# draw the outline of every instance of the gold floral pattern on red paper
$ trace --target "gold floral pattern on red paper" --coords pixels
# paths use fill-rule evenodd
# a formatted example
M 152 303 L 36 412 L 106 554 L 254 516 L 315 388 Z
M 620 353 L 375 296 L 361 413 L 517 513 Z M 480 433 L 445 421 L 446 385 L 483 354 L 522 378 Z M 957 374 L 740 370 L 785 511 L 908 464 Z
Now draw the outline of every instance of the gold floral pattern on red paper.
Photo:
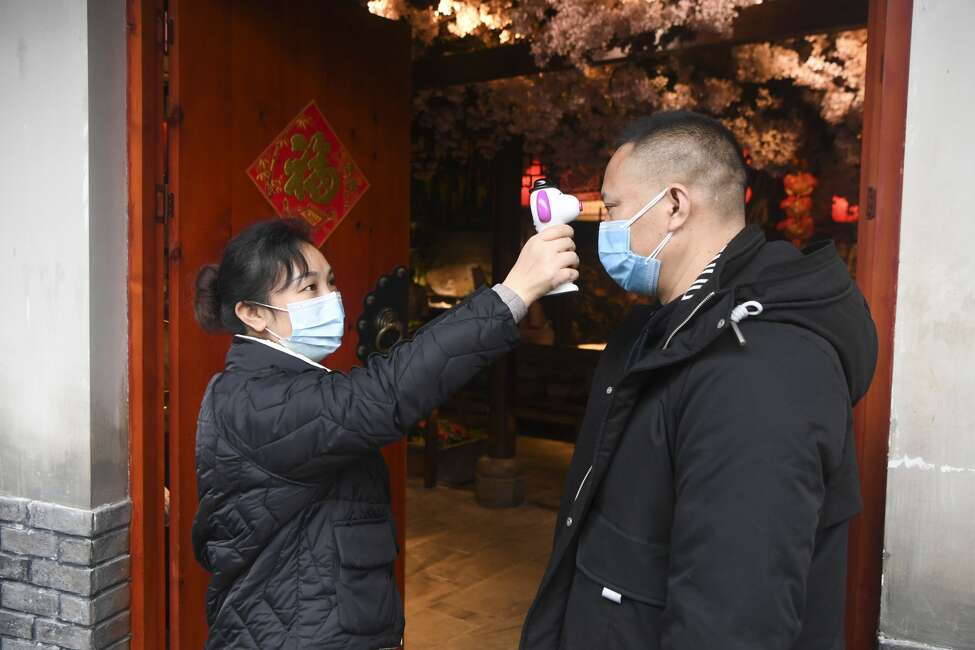
M 247 169 L 247 174 L 281 218 L 300 218 L 309 224 L 314 243 L 320 247 L 347 215 L 369 187 L 369 182 L 316 104 L 313 100 L 300 112 Z

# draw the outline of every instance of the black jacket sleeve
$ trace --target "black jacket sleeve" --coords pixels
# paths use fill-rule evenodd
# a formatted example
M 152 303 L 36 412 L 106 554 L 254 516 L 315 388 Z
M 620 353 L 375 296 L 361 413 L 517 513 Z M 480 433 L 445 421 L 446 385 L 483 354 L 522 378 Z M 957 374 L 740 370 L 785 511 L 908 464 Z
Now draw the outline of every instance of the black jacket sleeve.
M 805 604 L 806 586 L 824 494 L 824 472 L 831 458 L 842 456 L 849 411 L 845 382 L 834 361 L 821 348 L 800 336 L 790 336 L 787 345 L 776 332 L 750 332 L 747 348 L 740 348 L 731 337 L 689 371 L 682 395 L 673 447 L 676 491 L 666 605 L 661 644 L 666 650 L 699 650 L 706 647 L 727 650 L 781 650 L 792 646 L 800 633 Z M 755 324 L 753 330 L 775 327 Z
M 399 344 L 387 355 L 374 355 L 365 366 L 346 373 L 311 370 L 284 379 L 274 374 L 245 383 L 233 400 L 242 407 L 235 410 L 229 426 L 247 456 L 270 471 L 286 475 L 302 475 L 331 468 L 399 439 L 407 429 L 471 380 L 481 370 L 517 345 L 519 334 L 510 310 L 493 290 L 485 289 L 421 329 L 413 339 Z

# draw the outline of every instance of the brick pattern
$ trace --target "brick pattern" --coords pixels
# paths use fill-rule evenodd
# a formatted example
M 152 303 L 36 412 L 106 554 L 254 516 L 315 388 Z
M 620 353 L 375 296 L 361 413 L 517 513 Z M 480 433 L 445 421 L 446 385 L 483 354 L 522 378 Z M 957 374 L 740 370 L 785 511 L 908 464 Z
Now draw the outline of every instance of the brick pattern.
M 130 503 L 126 501 L 92 510 L 84 510 L 22 499 L 0 496 L 0 650 L 61 650 L 127 650 L 129 646 L 130 561 L 129 544 Z

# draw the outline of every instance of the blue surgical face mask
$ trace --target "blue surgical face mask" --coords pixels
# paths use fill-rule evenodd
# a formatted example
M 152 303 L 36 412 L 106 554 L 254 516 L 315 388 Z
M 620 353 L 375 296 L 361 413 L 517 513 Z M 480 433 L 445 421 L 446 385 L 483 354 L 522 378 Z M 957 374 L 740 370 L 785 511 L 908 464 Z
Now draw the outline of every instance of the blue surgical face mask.
M 291 322 L 292 332 L 291 337 L 283 338 L 268 328 L 268 332 L 274 336 L 281 345 L 314 361 L 318 362 L 331 354 L 341 346 L 345 325 L 345 315 L 340 293 L 336 291 L 323 296 L 293 303 L 288 303 L 287 309 L 252 301 L 255 304 L 279 311 L 287 311 Z
M 669 233 L 649 256 L 645 257 L 635 254 L 630 247 L 631 225 L 661 200 L 666 194 L 669 188 L 665 188 L 631 218 L 625 221 L 605 221 L 600 224 L 598 239 L 598 252 L 600 260 L 609 275 L 626 291 L 649 296 L 657 294 L 661 263 L 657 256 L 672 237 L 674 233 Z

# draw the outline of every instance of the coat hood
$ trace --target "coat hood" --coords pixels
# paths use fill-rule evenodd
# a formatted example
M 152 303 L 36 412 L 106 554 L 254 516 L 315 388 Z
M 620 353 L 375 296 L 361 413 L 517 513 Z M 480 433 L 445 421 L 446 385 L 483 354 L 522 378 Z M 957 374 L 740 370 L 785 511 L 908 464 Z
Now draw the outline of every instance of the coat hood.
M 856 403 L 866 391 L 874 374 L 877 357 L 877 340 L 876 329 L 866 301 L 837 252 L 833 241 L 817 242 L 800 251 L 786 241 L 768 242 L 758 226 L 748 226 L 730 242 L 715 269 L 713 276 L 686 305 L 682 304 L 675 314 L 672 322 L 691 330 L 689 341 L 702 340 L 715 329 L 694 316 L 693 310 L 706 300 L 715 306 L 732 306 L 727 319 L 742 345 L 748 345 L 737 324 L 746 319 L 783 323 L 801 327 L 828 341 L 836 352 L 842 364 L 852 402 Z

